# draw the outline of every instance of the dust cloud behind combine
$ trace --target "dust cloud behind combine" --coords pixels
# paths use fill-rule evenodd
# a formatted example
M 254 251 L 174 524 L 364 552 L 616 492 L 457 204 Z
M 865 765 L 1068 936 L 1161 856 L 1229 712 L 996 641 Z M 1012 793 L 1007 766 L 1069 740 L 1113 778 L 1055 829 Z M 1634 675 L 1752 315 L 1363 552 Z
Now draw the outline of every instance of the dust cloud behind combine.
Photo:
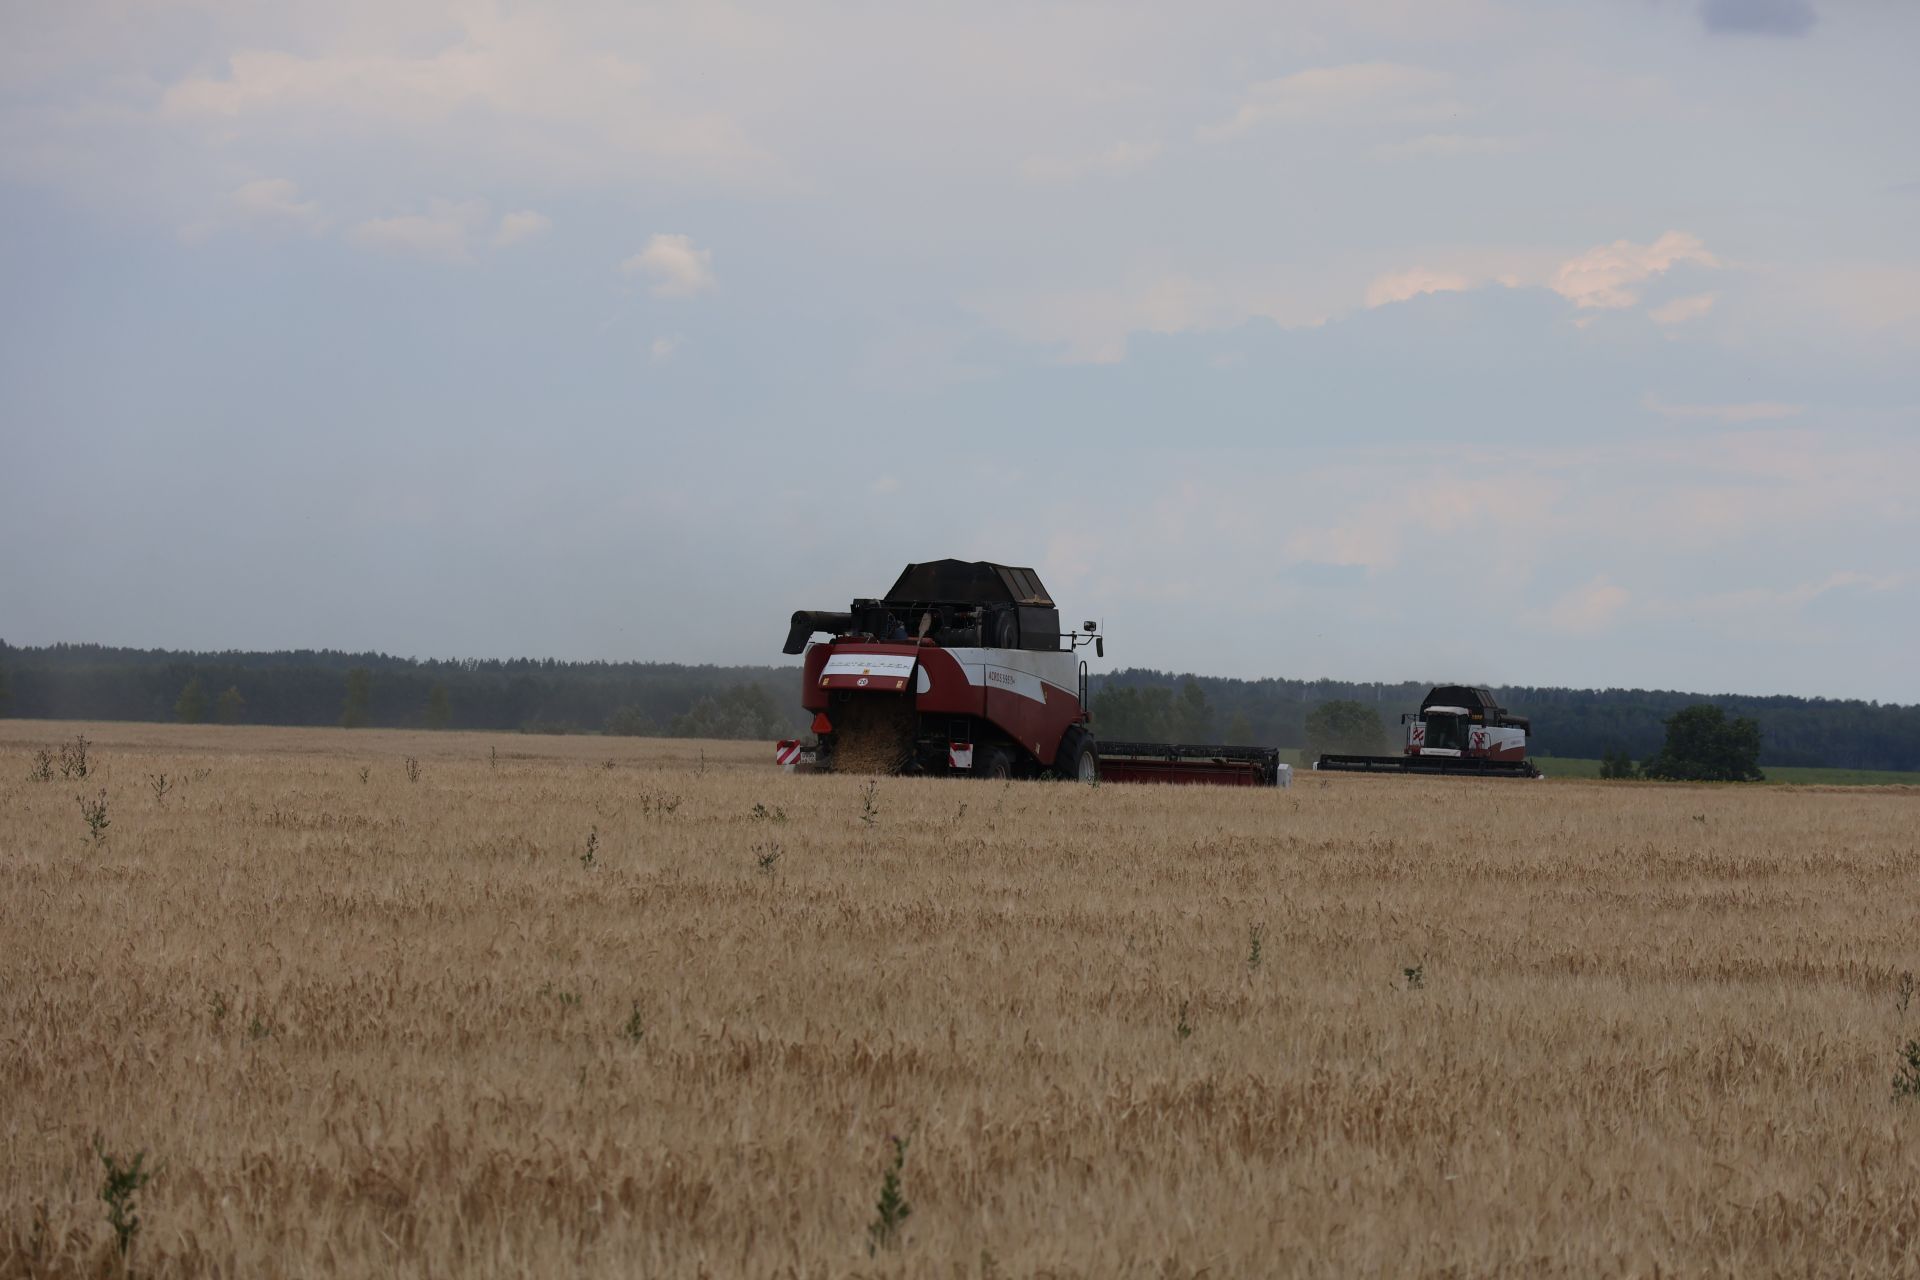
M 1888 1087 L 1920 1012 L 1900 1007 L 1899 974 L 1914 967 L 1920 793 L 1306 776 L 1290 791 L 883 779 L 863 817 L 864 779 L 780 774 L 760 743 L 0 722 L 0 1276 L 104 1274 L 114 1266 L 94 1147 L 156 1161 L 131 1259 L 139 1274 L 1196 1276 L 1422 1273 L 1582 1276 L 1623 1273 L 1912 1275 L 1920 1271 L 1920 1105 Z M 32 748 L 91 736 L 97 771 L 83 782 L 29 780 Z M 868 1255 L 892 1134 L 908 1138 L 899 1188 L 912 1213 Z M 92 844 L 75 798 L 105 787 L 111 826 Z

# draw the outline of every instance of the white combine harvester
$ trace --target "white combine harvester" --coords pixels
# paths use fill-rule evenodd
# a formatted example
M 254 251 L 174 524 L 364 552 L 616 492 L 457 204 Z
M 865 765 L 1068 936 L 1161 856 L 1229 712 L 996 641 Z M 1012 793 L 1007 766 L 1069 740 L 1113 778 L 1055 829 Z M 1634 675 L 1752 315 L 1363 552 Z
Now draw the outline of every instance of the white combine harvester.
M 1540 771 L 1527 757 L 1528 718 L 1508 714 L 1485 687 L 1439 686 L 1429 691 L 1418 712 L 1403 715 L 1407 743 L 1401 756 L 1322 755 L 1314 767 L 1319 771 L 1407 773 L 1471 776 L 1541 777 Z

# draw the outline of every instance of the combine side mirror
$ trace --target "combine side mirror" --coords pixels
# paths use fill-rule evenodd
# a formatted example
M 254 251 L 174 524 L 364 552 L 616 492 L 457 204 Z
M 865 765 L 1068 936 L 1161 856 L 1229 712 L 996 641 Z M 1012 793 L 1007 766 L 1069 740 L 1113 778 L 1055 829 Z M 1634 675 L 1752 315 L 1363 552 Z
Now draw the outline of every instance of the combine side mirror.
M 1083 623 L 1083 630 L 1090 634 L 1096 631 L 1096 623 L 1093 621 L 1087 621 Z
M 1095 637 L 1095 647 L 1097 656 L 1104 657 L 1104 637 Z

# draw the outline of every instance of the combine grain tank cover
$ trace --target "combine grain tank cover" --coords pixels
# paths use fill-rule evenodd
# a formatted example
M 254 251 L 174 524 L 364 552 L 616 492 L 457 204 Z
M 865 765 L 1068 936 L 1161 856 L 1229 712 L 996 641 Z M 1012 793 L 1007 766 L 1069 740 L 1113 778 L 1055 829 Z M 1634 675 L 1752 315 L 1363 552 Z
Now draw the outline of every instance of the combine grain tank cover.
M 1469 714 L 1479 713 L 1491 718 L 1501 716 L 1503 712 L 1487 688 L 1466 686 L 1438 686 L 1431 690 L 1421 704 L 1421 712 L 1463 710 Z
M 1518 728 L 1530 732 L 1529 718 L 1511 714 L 1498 704 L 1488 688 L 1473 686 L 1439 686 L 1432 689 L 1421 704 L 1421 714 L 1463 710 L 1466 714 L 1482 723 Z
M 980 562 L 946 559 L 908 565 L 884 598 L 886 602 L 972 604 L 1009 604 L 1053 608 L 1054 603 L 1032 569 Z

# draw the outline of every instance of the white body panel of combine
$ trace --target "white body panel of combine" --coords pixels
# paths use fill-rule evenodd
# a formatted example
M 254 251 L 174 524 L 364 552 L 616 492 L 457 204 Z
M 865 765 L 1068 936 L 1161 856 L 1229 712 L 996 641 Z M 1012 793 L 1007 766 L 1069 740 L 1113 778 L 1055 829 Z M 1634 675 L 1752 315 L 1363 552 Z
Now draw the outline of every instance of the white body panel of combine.
M 1525 731 L 1517 727 L 1468 724 L 1467 749 L 1431 748 L 1426 745 L 1426 723 L 1422 717 L 1407 722 L 1407 748 L 1409 754 L 1442 757 L 1492 757 L 1517 751 L 1523 757 L 1526 743 Z M 1464 708 L 1435 707 L 1427 709 L 1424 715 L 1440 714 L 1464 717 L 1469 713 Z
M 1078 698 L 1078 658 L 1073 652 L 1015 649 L 954 647 L 943 650 L 960 666 L 970 685 L 990 687 L 1043 703 L 1047 700 L 1042 685 L 1053 685 L 1061 694 Z M 924 693 L 928 688 L 926 672 L 921 669 L 919 690 Z
M 994 689 L 1045 704 L 1045 684 L 1070 697 L 1078 697 L 1078 660 L 1074 653 L 1012 649 L 955 647 L 938 650 L 956 662 L 969 685 Z M 851 676 L 874 680 L 876 688 L 891 688 L 890 682 L 913 676 L 918 694 L 928 693 L 933 677 L 915 655 L 862 652 L 830 655 L 822 676 Z

